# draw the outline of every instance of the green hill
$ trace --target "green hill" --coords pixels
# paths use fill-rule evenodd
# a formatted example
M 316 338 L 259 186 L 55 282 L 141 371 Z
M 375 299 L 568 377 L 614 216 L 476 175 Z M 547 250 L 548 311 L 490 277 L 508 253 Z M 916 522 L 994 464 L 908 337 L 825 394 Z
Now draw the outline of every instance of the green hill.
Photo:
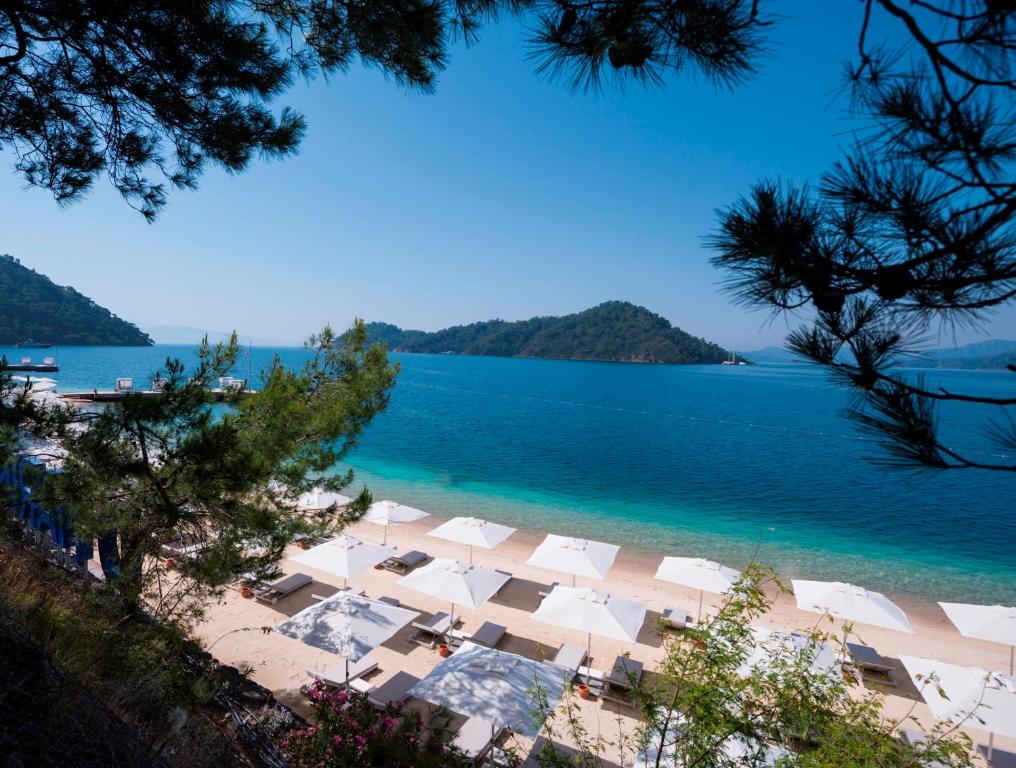
M 153 344 L 151 338 L 136 326 L 119 318 L 72 288 L 57 285 L 48 278 L 24 266 L 10 255 L 0 255 L 0 296 L 4 297 L 0 305 L 0 344 L 10 345 L 30 339 L 39 342 L 64 345 L 96 345 L 141 346 Z
M 494 320 L 453 327 L 434 332 L 404 330 L 386 323 L 369 323 L 367 329 L 373 339 L 386 342 L 395 351 L 501 356 L 654 363 L 720 363 L 729 355 L 724 349 L 673 326 L 663 317 L 628 302 L 610 301 L 578 313 L 561 317 L 539 317 L 517 322 Z

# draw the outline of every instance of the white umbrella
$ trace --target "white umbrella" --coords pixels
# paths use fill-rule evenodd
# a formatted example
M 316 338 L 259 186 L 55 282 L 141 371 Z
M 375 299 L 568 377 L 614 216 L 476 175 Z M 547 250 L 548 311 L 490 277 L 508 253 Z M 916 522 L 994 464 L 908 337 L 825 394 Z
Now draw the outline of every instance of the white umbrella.
M 420 615 L 416 612 L 352 594 L 349 590 L 344 590 L 303 610 L 276 626 L 275 631 L 309 645 L 344 657 L 346 661 L 346 678 L 348 681 L 348 663 L 358 661 Z
M 747 675 L 754 669 L 764 669 L 779 658 L 791 663 L 797 658 L 806 654 L 810 655 L 809 671 L 817 676 L 824 676 L 835 682 L 843 678 L 836 650 L 830 642 L 818 641 L 802 633 L 775 631 L 760 627 L 751 627 L 754 638 L 752 650 L 739 668 L 741 675 Z
M 612 566 L 619 549 L 618 545 L 552 534 L 548 534 L 529 559 L 528 564 L 573 575 L 572 585 L 575 586 L 575 576 L 583 576 L 603 580 Z
M 369 568 L 398 554 L 393 549 L 370 543 L 348 536 L 342 536 L 313 547 L 294 556 L 290 560 L 342 577 L 344 581 Z
M 700 591 L 698 619 L 701 619 L 702 605 L 704 591 L 719 594 L 725 593 L 742 577 L 740 572 L 716 562 L 700 558 L 664 557 L 655 574 L 656 579 L 694 588 Z
M 464 544 L 469 545 L 470 563 L 472 563 L 472 550 L 474 546 L 490 549 L 494 548 L 513 534 L 517 529 L 503 525 L 472 517 L 455 517 L 431 531 L 426 535 Z
M 57 382 L 53 379 L 45 377 L 30 377 L 16 375 L 9 377 L 14 381 L 18 382 L 22 386 L 27 383 L 30 384 L 31 391 L 36 392 L 53 391 L 57 386 Z
M 1009 674 L 1014 674 L 1014 652 L 1016 652 L 1016 607 L 1007 607 L 999 605 L 981 605 L 939 602 L 939 604 L 963 636 L 996 642 L 1010 646 Z
M 372 523 L 384 526 L 385 530 L 383 543 L 386 544 L 388 527 L 392 525 L 411 522 L 430 515 L 421 510 L 394 502 L 390 500 L 384 500 L 373 503 L 363 518 Z
M 899 656 L 915 685 L 937 719 L 989 732 L 988 763 L 992 757 L 994 734 L 1016 737 L 1016 677 L 996 672 L 989 672 L 981 668 L 960 666 L 939 661 L 907 656 Z
M 497 732 L 505 726 L 515 733 L 532 738 L 539 733 L 543 723 L 536 716 L 532 695 L 537 688 L 546 699 L 547 712 L 555 710 L 565 688 L 565 682 L 559 670 L 553 666 L 465 641 L 454 654 L 438 663 L 429 674 L 408 691 L 408 695 L 439 705 L 462 715 L 479 718 L 493 724 Z
M 323 489 L 315 486 L 312 490 L 300 495 L 297 501 L 297 507 L 301 509 L 315 510 L 318 509 L 325 509 L 333 505 L 341 507 L 350 504 L 354 499 L 341 494 Z
M 500 590 L 505 583 L 512 577 L 508 574 L 464 564 L 456 560 L 436 558 L 422 568 L 417 569 L 396 581 L 398 585 L 435 597 L 447 600 L 452 603 L 451 620 L 454 624 L 454 605 L 464 606 L 474 611 Z
M 798 608 L 806 611 L 829 614 L 848 621 L 854 621 L 913 634 L 913 631 L 903 610 L 884 595 L 848 583 L 798 580 L 792 580 L 793 590 Z
M 587 632 L 587 654 L 591 654 L 591 637 L 593 633 L 604 637 L 634 643 L 644 622 L 647 610 L 645 605 L 629 599 L 615 596 L 587 588 L 577 588 L 558 585 L 543 599 L 534 616 L 537 620 L 558 626 Z

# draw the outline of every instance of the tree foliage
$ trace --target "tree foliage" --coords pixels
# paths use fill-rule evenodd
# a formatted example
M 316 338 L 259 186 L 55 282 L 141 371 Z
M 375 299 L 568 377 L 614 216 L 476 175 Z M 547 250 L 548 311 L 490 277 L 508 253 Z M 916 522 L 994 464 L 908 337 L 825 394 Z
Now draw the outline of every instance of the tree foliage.
M 136 325 L 123 320 L 70 287 L 56 285 L 49 278 L 23 266 L 12 256 L 0 254 L 0 295 L 4 296 L 0 308 L 0 344 L 13 344 L 29 339 L 45 343 L 71 345 L 103 345 L 140 346 L 153 344 L 149 336 L 138 329 Z
M 263 375 L 254 394 L 236 392 L 225 405 L 218 404 L 212 389 L 234 366 L 239 351 L 235 336 L 226 344 L 202 346 L 196 368 L 187 373 L 179 360 L 167 360 L 162 396 L 135 393 L 96 412 L 75 412 L 62 430 L 62 443 L 68 454 L 53 486 L 51 503 L 67 504 L 78 532 L 95 538 L 113 530 L 118 534 L 121 572 L 114 585 L 125 603 L 135 605 L 144 598 L 163 617 L 184 616 L 224 584 L 247 572 L 261 573 L 275 564 L 293 537 L 320 522 L 334 529 L 363 512 L 371 499 L 366 491 L 343 513 L 331 509 L 325 521 L 308 520 L 295 509 L 295 496 L 317 484 L 336 491 L 352 483 L 352 473 L 315 477 L 329 469 L 348 451 L 371 418 L 386 407 L 396 374 L 381 346 L 368 346 L 362 322 L 338 339 L 328 328 L 308 343 L 308 359 L 302 370 L 288 370 L 276 359 Z M 180 540 L 205 547 L 199 556 L 183 559 L 170 571 L 160 557 L 164 545 Z
M 722 214 L 719 230 L 711 238 L 715 264 L 727 271 L 729 288 L 743 303 L 784 312 L 803 312 L 811 321 L 788 336 L 791 349 L 827 368 L 859 396 L 852 414 L 863 427 L 884 439 L 889 451 L 885 462 L 905 466 L 1015 470 L 1011 457 L 1016 448 L 1015 397 L 993 398 L 925 386 L 924 380 L 890 370 L 901 357 L 916 352 L 932 330 L 977 325 L 1016 297 L 1016 165 L 1016 101 L 1016 17 L 1010 4 L 984 0 L 901 3 L 892 0 L 866 0 L 861 5 L 858 59 L 846 71 L 855 112 L 867 125 L 844 159 L 825 174 L 817 188 L 764 181 Z M 993 418 L 983 450 L 964 453 L 945 445 L 938 432 L 938 407 L 958 403 L 979 405 Z M 869 41 L 872 16 L 878 12 L 901 25 L 911 43 L 909 55 Z
M 103 174 L 130 204 L 151 220 L 166 203 L 169 187 L 194 187 L 209 164 L 240 173 L 257 157 L 280 158 L 295 152 L 306 128 L 304 118 L 286 106 L 275 110 L 271 103 L 299 77 L 342 72 L 355 62 L 378 68 L 402 86 L 430 91 L 446 62 L 449 42 L 459 36 L 473 40 L 481 25 L 505 13 L 528 14 L 534 28 L 533 40 L 542 70 L 570 78 L 575 85 L 599 83 L 603 69 L 647 81 L 693 65 L 718 82 L 733 82 L 750 72 L 759 45 L 755 4 L 741 0 L 381 0 L 339 4 L 328 0 L 139 0 L 67 3 L 56 0 L 0 1 L 0 145 L 14 153 L 16 169 L 29 184 L 46 188 L 63 204 L 81 198 Z
M 628 302 L 610 301 L 575 314 L 559 317 L 548 316 L 513 322 L 494 320 L 453 327 L 434 332 L 404 331 L 388 324 L 372 323 L 367 327 L 371 337 L 384 341 L 396 350 L 434 353 L 453 352 L 458 354 L 663 363 L 720 363 L 727 357 L 727 352 L 717 345 L 695 337 L 672 325 L 663 317 Z

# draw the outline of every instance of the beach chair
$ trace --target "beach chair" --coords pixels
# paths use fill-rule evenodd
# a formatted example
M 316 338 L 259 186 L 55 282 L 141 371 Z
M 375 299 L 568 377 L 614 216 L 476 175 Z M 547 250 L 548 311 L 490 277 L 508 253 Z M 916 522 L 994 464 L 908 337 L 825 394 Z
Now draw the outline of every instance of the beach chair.
M 451 644 L 457 647 L 465 640 L 490 648 L 495 648 L 507 633 L 507 628 L 492 622 L 486 621 L 476 630 L 471 633 L 450 629 L 448 635 Z
M 425 622 L 413 622 L 412 626 L 415 631 L 410 639 L 418 644 L 434 648 L 438 642 L 444 639 L 453 626 L 450 615 L 446 612 L 439 612 Z M 455 623 L 459 621 L 458 616 Z
M 42 363 L 43 365 L 48 366 L 52 366 L 56 364 L 55 358 L 50 356 L 51 357 L 44 357 Z
M 497 729 L 490 721 L 477 717 L 470 717 L 462 726 L 451 743 L 453 747 L 459 750 L 467 759 L 471 759 L 475 763 L 479 763 L 494 746 L 494 742 L 499 735 Z
M 544 590 L 539 591 L 538 593 L 540 597 L 548 597 L 551 592 L 559 585 L 559 581 L 554 581 Z
M 571 643 L 563 643 L 552 658 L 544 660 L 544 663 L 558 667 L 571 673 L 570 678 L 574 678 L 580 668 L 588 661 L 586 649 L 579 645 Z
M 115 385 L 115 392 L 133 392 L 133 378 L 117 378 Z
M 421 551 L 413 550 L 404 554 L 397 555 L 384 561 L 381 565 L 387 570 L 392 571 L 400 574 L 404 574 L 409 570 L 419 565 L 429 558 L 429 555 Z
M 879 654 L 874 648 L 865 645 L 847 642 L 846 647 L 850 658 L 844 666 L 851 667 L 862 683 L 867 682 L 872 682 L 895 687 L 896 683 L 891 674 L 894 666 L 890 661 Z M 868 674 L 875 677 L 871 680 L 867 679 Z
M 634 689 L 640 681 L 642 676 L 644 667 L 642 662 L 623 656 L 617 656 L 610 672 L 605 678 L 605 684 L 602 696 L 603 700 L 611 700 L 631 707 L 635 706 Z
M 353 689 L 355 681 L 372 672 L 378 668 L 378 662 L 369 656 L 362 658 L 356 662 L 349 662 L 349 676 L 347 681 L 346 674 L 346 666 L 345 661 L 322 672 L 305 671 L 308 676 L 330 688 L 342 689 L 348 686 Z
M 668 607 L 661 613 L 661 618 L 665 626 L 672 629 L 682 630 L 694 625 L 694 621 L 692 621 L 687 611 L 679 607 Z
M 275 605 L 278 600 L 291 594 L 301 588 L 312 583 L 313 577 L 299 572 L 269 582 L 254 590 L 255 597 L 259 600 Z
M 398 598 L 387 596 L 381 596 L 376 599 L 381 602 L 385 603 L 394 607 L 400 607 L 401 604 Z
M 913 745 L 919 745 L 924 744 L 927 740 L 925 735 L 919 731 L 907 728 L 900 728 L 899 733 L 902 740 Z M 925 768 L 946 768 L 945 764 L 936 760 L 926 760 L 920 764 Z
M 399 671 L 384 683 L 379 686 L 370 688 L 366 693 L 369 702 L 378 709 L 385 709 L 389 704 L 394 704 L 407 698 L 409 690 L 421 680 L 407 672 Z

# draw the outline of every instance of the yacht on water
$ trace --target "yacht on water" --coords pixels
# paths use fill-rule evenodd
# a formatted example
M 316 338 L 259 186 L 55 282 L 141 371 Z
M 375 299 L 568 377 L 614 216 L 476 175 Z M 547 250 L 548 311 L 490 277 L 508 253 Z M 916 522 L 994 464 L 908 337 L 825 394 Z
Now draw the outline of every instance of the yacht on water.
M 736 356 L 736 351 L 732 351 L 730 359 L 722 361 L 722 365 L 747 365 L 742 361 L 737 361 Z

